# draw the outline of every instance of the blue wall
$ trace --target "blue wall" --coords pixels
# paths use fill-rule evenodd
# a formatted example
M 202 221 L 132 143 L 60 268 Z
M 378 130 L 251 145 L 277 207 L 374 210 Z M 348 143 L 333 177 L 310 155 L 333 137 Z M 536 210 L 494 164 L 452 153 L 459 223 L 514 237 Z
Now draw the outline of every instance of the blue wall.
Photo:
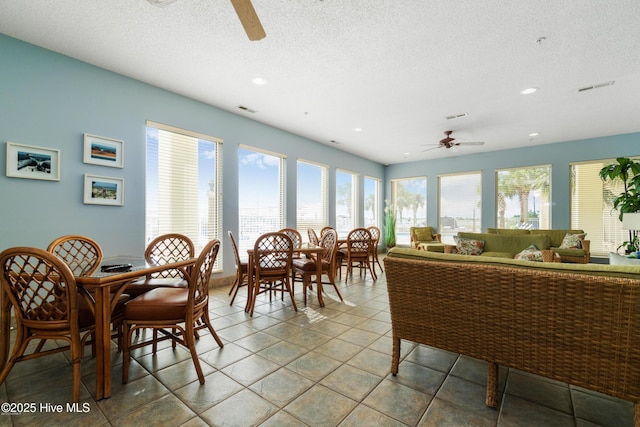
M 482 171 L 482 229 L 496 226 L 496 190 L 495 173 L 497 169 L 543 165 L 551 165 L 551 214 L 552 228 L 566 229 L 570 228 L 570 201 L 569 166 L 571 162 L 605 159 L 623 156 L 640 156 L 640 133 L 627 134 L 535 146 L 523 148 L 489 152 L 478 154 L 443 158 L 435 160 L 407 163 L 387 166 L 386 174 L 385 193 L 390 194 L 390 179 L 423 176 L 427 176 L 427 223 L 438 226 L 438 175 L 471 171 Z
M 100 243 L 106 256 L 121 254 L 140 254 L 144 253 L 145 141 L 145 123 L 149 120 L 217 137 L 223 139 L 224 202 L 223 215 L 223 250 L 225 275 L 234 274 L 234 261 L 226 230 L 238 231 L 237 149 L 241 143 L 288 155 L 287 174 L 288 226 L 295 226 L 296 174 L 296 158 L 310 160 L 330 165 L 330 200 L 335 200 L 335 169 L 340 168 L 360 173 L 361 201 L 364 175 L 384 179 L 384 169 L 381 165 L 263 124 L 14 39 L 0 34 L 0 143 L 0 164 L 6 165 L 5 142 L 60 149 L 61 177 L 60 182 L 11 178 L 0 172 L 0 249 L 22 245 L 44 248 L 55 238 L 64 234 L 82 234 L 92 237 Z M 125 141 L 125 165 L 123 169 L 103 167 L 83 163 L 83 133 L 88 133 Z M 125 179 L 125 203 L 123 207 L 83 205 L 83 177 L 85 173 Z M 334 221 L 336 211 L 332 207 L 329 221 Z

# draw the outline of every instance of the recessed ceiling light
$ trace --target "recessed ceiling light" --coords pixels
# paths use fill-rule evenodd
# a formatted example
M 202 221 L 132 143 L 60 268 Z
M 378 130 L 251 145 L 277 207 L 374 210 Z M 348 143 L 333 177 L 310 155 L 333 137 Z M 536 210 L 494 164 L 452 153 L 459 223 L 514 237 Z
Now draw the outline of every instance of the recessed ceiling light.
M 252 82 L 253 83 L 257 85 L 265 85 L 267 84 L 267 80 L 261 77 L 256 77 L 251 80 Z
M 536 87 L 531 87 L 526 89 L 525 89 L 520 92 L 521 94 L 526 95 L 531 94 L 537 91 L 539 89 Z
M 535 132 L 534 133 L 530 133 L 529 136 L 530 137 L 535 137 L 539 136 L 539 133 Z
M 352 131 L 356 132 L 360 132 L 364 129 L 357 127 L 352 129 L 354 130 Z

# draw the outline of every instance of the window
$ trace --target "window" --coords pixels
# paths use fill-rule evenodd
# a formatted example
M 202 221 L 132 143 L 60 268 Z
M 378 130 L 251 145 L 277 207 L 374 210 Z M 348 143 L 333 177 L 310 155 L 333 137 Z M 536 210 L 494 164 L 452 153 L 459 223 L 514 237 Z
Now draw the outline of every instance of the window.
M 496 171 L 497 193 L 496 209 L 497 215 L 497 228 L 549 229 L 551 224 L 550 211 L 550 185 L 551 167 L 547 165 L 522 168 L 500 170 Z
M 396 244 L 410 244 L 409 228 L 413 226 L 427 226 L 426 208 L 427 192 L 427 181 L 426 177 L 416 177 L 418 178 L 395 179 L 391 181 L 392 203 L 397 214 L 396 219 Z
M 481 232 L 481 173 L 478 172 L 460 174 L 439 176 L 439 219 L 438 230 L 442 237 L 442 242 L 454 244 L 453 236 L 459 231 L 477 232 Z
M 303 232 L 310 228 L 315 230 L 319 236 L 320 231 L 323 227 L 328 225 L 328 211 L 327 176 L 328 167 L 301 160 L 297 161 L 297 191 L 296 228 L 301 231 L 303 239 L 307 239 L 307 233 Z
M 600 178 L 599 171 L 604 167 L 615 162 L 615 158 L 597 161 L 573 163 L 570 166 L 571 198 L 571 229 L 583 229 L 587 234 L 586 239 L 590 240 L 590 251 L 592 256 L 606 255 L 610 252 L 616 252 L 618 247 L 625 241 L 629 240 L 628 231 L 622 229 L 622 224 L 618 217 L 619 213 L 612 209 L 612 199 L 623 191 L 623 184 L 620 180 L 603 182 Z
M 357 199 L 355 195 L 357 194 L 357 174 L 340 170 L 336 170 L 336 228 L 338 235 L 346 237 L 349 232 L 356 227 L 357 210 L 356 203 Z
M 283 228 L 286 223 L 285 212 L 285 186 L 286 156 L 241 146 L 238 151 L 239 167 L 239 175 L 238 179 L 239 189 L 238 201 L 239 225 L 238 248 L 242 254 L 252 247 L 259 236 L 267 232 L 276 231 Z
M 222 229 L 222 168 L 221 161 L 222 140 L 217 138 L 191 132 L 148 121 L 146 132 L 146 191 L 145 214 L 145 238 L 147 243 L 157 236 L 168 233 L 181 233 L 192 239 L 198 254 L 209 240 L 221 239 Z M 222 252 L 216 260 L 216 269 L 222 266 Z
M 380 197 L 381 181 L 380 179 L 364 176 L 364 227 L 375 226 L 381 229 L 382 228 L 379 214 L 381 208 L 380 203 Z

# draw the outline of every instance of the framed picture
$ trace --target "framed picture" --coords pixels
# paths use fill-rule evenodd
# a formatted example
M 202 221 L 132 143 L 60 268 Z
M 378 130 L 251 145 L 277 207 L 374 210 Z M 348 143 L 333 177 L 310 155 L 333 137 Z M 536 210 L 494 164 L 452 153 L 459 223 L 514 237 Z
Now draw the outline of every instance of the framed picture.
M 118 178 L 107 177 L 85 174 L 84 177 L 84 204 L 93 204 L 117 206 L 123 206 L 124 202 L 124 179 Z
M 89 134 L 84 134 L 84 154 L 83 159 L 84 163 L 92 164 L 111 167 L 124 168 L 124 142 L 119 140 L 111 139 Z
M 6 171 L 6 176 L 11 177 L 33 179 L 56 181 L 60 181 L 60 150 L 41 147 L 30 146 L 7 142 Z

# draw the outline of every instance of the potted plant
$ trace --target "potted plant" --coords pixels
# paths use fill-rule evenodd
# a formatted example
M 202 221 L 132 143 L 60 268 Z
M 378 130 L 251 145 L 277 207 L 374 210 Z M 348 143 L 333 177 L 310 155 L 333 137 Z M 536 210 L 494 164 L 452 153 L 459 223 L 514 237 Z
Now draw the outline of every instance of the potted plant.
M 612 200 L 612 207 L 619 212 L 619 218 L 622 222 L 624 213 L 631 213 L 640 212 L 640 162 L 624 157 L 616 158 L 616 162 L 602 168 L 599 173 L 602 182 L 618 180 L 622 181 L 623 185 L 623 192 L 615 196 Z M 629 240 L 622 243 L 618 248 L 624 247 L 627 254 L 637 251 L 637 247 L 638 239 L 637 230 L 629 230 Z
M 396 226 L 396 214 L 392 204 L 387 200 L 385 200 L 384 217 L 384 241 L 387 248 L 391 248 L 395 246 L 396 242 L 395 228 Z

